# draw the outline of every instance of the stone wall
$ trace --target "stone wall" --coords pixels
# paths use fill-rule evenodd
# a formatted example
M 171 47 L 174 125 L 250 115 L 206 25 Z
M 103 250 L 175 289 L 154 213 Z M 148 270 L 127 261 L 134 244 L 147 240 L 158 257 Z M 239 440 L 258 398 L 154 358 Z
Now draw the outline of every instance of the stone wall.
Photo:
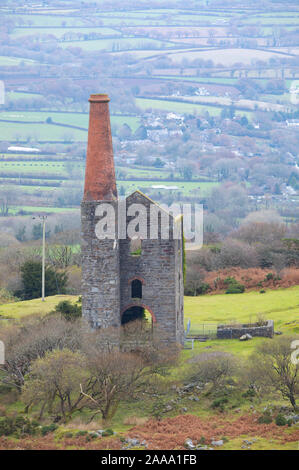
M 130 239 L 120 240 L 120 282 L 121 290 L 120 294 L 121 314 L 133 305 L 145 307 L 151 314 L 154 328 L 158 328 L 163 336 L 169 341 L 183 343 L 184 336 L 183 313 L 183 285 L 181 241 L 174 239 L 171 232 L 169 240 L 161 239 L 159 231 L 159 239 L 146 238 L 141 241 L 141 255 L 131 255 Z M 127 198 L 127 204 L 139 203 L 147 207 L 147 215 L 149 216 L 149 208 L 153 202 L 141 193 L 137 192 Z M 142 281 L 142 299 L 131 299 L 131 283 L 134 278 Z M 148 216 L 147 223 L 149 237 L 150 221 Z M 130 222 L 129 216 L 126 224 Z
M 120 301 L 119 244 L 111 239 L 99 240 L 96 235 L 95 229 L 98 218 L 94 213 L 100 201 L 94 201 L 90 202 L 82 202 L 81 207 L 82 243 L 82 314 L 88 321 L 92 327 L 116 327 L 120 326 Z M 116 210 L 116 202 L 108 201 Z
M 266 326 L 250 326 L 246 325 L 238 327 L 228 327 L 224 325 L 218 325 L 217 330 L 217 339 L 238 339 L 245 334 L 249 334 L 253 337 L 265 337 L 272 338 L 274 334 L 274 324 L 273 320 L 268 320 Z

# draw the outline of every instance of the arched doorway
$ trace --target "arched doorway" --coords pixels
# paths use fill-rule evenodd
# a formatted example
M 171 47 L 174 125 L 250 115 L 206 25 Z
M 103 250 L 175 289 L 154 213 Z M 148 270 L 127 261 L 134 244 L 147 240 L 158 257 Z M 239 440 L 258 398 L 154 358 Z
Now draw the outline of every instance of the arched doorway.
M 124 331 L 129 332 L 129 334 L 135 334 L 139 331 L 152 333 L 153 329 L 156 319 L 154 313 L 146 305 L 142 304 L 137 305 L 135 304 L 130 304 L 125 308 L 124 308 L 121 314 L 121 324 Z
M 136 320 L 144 321 L 146 320 L 145 313 L 145 309 L 141 306 L 131 306 L 123 312 L 121 320 L 121 325 L 125 325 L 133 321 L 138 321 Z

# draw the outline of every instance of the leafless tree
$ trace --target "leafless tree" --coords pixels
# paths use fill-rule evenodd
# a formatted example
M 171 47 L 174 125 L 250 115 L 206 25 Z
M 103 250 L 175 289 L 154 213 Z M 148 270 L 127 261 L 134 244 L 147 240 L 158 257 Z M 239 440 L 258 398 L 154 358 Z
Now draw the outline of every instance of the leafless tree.
M 258 345 L 257 349 L 250 359 L 251 366 L 248 371 L 248 377 L 252 384 L 255 384 L 263 390 L 266 391 L 271 389 L 280 392 L 283 398 L 289 400 L 294 410 L 297 410 L 296 401 L 299 395 L 299 365 L 293 364 L 291 360 L 291 345 L 292 341 L 299 338 L 299 336 L 296 337 L 285 336 L 272 340 L 267 340 Z

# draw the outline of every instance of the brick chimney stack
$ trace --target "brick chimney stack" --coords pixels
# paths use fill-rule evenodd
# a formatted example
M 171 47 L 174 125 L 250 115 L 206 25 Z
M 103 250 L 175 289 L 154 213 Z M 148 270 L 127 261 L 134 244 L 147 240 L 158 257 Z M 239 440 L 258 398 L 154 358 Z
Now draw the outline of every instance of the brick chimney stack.
M 89 122 L 88 141 L 86 163 L 85 184 L 83 201 L 104 201 L 102 200 L 112 201 L 117 199 L 117 190 L 116 185 L 114 163 L 112 141 L 109 110 L 109 97 L 105 94 L 92 94 L 89 99 L 90 105 L 90 113 Z

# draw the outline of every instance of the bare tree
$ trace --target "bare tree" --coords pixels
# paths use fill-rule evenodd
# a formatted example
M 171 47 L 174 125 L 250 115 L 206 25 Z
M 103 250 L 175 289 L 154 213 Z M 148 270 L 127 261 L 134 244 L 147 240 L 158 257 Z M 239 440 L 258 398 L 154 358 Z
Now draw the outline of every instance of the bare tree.
M 22 325 L 14 323 L 0 329 L 0 338 L 4 343 L 6 347 L 5 364 L 0 367 L 1 374 L 0 381 L 12 384 L 19 389 L 23 386 L 25 376 L 29 371 L 31 363 L 38 358 L 42 358 L 46 352 L 56 349 L 68 348 L 75 351 L 79 349 L 81 341 L 81 324 L 79 320 L 74 323 L 66 321 L 59 315 L 52 314 L 44 318 L 33 316 L 23 320 Z
M 85 358 L 81 353 L 65 349 L 61 350 L 48 351 L 43 358 L 36 359 L 31 365 L 29 374 L 26 375 L 22 397 L 28 407 L 34 404 L 40 407 L 40 413 L 39 418 L 41 419 L 45 410 L 50 414 L 54 413 L 61 413 L 61 419 L 65 422 L 69 419 L 74 412 L 83 408 L 85 398 L 80 391 L 79 384 L 88 382 L 88 373 L 86 369 Z
M 228 353 L 222 352 L 213 352 L 209 353 L 203 353 L 196 357 L 192 362 L 192 368 L 188 376 L 188 380 L 203 384 L 208 383 L 212 383 L 212 390 L 218 390 L 225 385 L 226 381 L 233 376 L 237 368 L 237 362 L 234 356 Z
M 293 364 L 291 360 L 291 344 L 293 340 L 299 338 L 285 336 L 272 340 L 268 340 L 261 343 L 257 348 L 255 352 L 250 359 L 251 366 L 248 372 L 248 377 L 252 384 L 255 384 L 265 391 L 270 389 L 275 390 L 280 392 L 283 398 L 289 400 L 295 411 L 297 408 L 296 403 L 299 393 L 299 365 Z

